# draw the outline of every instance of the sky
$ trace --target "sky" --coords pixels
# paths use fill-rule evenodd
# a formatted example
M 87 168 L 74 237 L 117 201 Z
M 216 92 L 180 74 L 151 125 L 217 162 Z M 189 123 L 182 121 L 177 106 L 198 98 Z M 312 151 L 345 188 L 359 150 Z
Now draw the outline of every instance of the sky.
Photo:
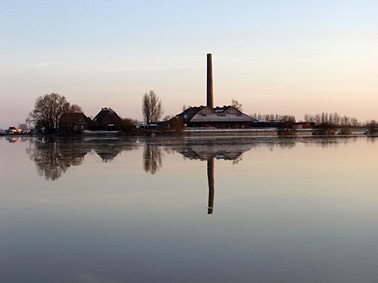
M 52 93 L 64 95 L 69 102 L 81 106 L 87 116 L 93 117 L 104 107 L 112 107 L 121 117 L 142 120 L 142 96 L 151 89 L 161 98 L 166 116 L 180 113 L 184 105 L 198 106 L 206 104 L 206 53 L 213 53 L 214 105 L 230 105 L 232 98 L 241 103 L 246 114 L 260 113 L 287 114 L 295 115 L 297 120 L 302 120 L 304 115 L 325 112 L 355 117 L 362 122 L 373 119 L 378 120 L 378 1 L 373 0 L 315 1 L 260 0 L 207 1 L 203 0 L 177 1 L 118 1 L 114 0 L 100 1 L 92 0 L 38 1 L 0 0 L 0 128 L 4 129 L 24 122 L 38 97 Z

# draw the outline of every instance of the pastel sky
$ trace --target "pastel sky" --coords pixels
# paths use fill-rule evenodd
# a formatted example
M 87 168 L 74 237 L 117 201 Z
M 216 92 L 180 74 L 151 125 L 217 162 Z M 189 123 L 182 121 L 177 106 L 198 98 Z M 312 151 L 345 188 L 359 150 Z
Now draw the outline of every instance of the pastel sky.
M 180 113 L 183 105 L 202 105 L 206 103 L 206 53 L 213 53 L 214 93 L 214 105 L 229 105 L 234 98 L 241 103 L 246 114 L 261 113 L 292 114 L 300 121 L 306 113 L 334 112 L 358 118 L 362 122 L 372 119 L 378 120 L 378 4 L 377 0 L 343 1 L 322 0 L 290 1 L 246 1 L 242 0 L 224 1 L 168 1 L 109 1 L 81 0 L 69 1 L 0 0 L 0 129 L 22 123 L 33 108 L 37 97 L 54 92 L 65 96 L 69 102 L 80 105 L 87 116 L 95 116 L 102 107 L 111 107 L 122 117 L 142 119 L 141 104 L 143 94 L 153 89 L 162 99 L 166 116 Z

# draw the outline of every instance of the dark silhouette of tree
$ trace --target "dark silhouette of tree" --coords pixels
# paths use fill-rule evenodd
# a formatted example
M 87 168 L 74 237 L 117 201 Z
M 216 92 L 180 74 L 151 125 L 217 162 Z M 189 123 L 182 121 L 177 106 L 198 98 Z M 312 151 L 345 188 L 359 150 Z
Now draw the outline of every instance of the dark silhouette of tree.
M 295 120 L 289 117 L 287 120 L 281 120 L 279 124 L 278 125 L 278 129 L 277 134 L 280 136 L 290 136 L 295 135 L 297 134 L 297 130 L 295 128 Z
M 361 126 L 361 123 L 356 119 L 357 118 L 345 116 L 347 115 L 342 116 L 337 113 L 326 113 L 324 112 L 320 114 L 305 114 L 303 119 L 307 122 L 313 122 L 317 124 L 318 125 L 322 125 L 326 127 L 329 127 L 329 125 L 346 128 L 351 127 L 357 127 Z
M 241 104 L 236 100 L 232 99 L 232 101 L 231 106 L 239 110 L 240 111 L 242 111 L 242 104 Z
M 120 126 L 121 130 L 127 133 L 129 133 L 136 129 L 136 126 L 140 123 L 136 120 L 134 120 L 130 118 L 121 118 L 122 120 L 122 122 Z
M 278 121 L 282 120 L 287 121 L 296 121 L 296 120 L 295 116 L 291 115 L 269 114 L 259 114 L 253 113 L 255 114 L 251 114 L 250 116 L 258 120 L 262 120 L 273 121 L 275 120 Z
M 169 121 L 170 129 L 176 132 L 176 134 L 181 135 L 183 135 L 185 126 L 184 127 L 184 123 L 182 119 L 178 117 L 174 117 Z
M 371 120 L 367 125 L 368 130 L 367 133 L 367 134 L 372 135 L 376 135 L 378 132 L 378 124 L 375 120 Z
M 161 117 L 164 111 L 163 110 L 162 103 L 160 99 L 154 92 L 154 91 L 150 90 L 150 92 L 144 94 L 142 104 L 142 111 L 144 119 L 144 121 L 147 125 L 151 123 L 151 122 L 158 121 Z
M 72 105 L 67 101 L 65 97 L 55 93 L 51 93 L 37 98 L 35 103 L 34 110 L 30 112 L 27 119 L 27 123 L 33 122 L 37 128 L 45 128 L 45 133 L 53 133 L 59 128 L 60 124 L 60 120 L 61 116 L 65 113 L 78 113 L 82 112 L 81 106 L 76 105 Z

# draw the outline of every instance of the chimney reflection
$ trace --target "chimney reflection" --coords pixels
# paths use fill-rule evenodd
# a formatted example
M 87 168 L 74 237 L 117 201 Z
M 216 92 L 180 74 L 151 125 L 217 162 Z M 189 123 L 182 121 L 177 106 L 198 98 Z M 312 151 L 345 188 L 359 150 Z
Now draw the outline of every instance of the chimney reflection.
M 207 160 L 207 166 L 208 184 L 209 188 L 208 205 L 208 214 L 213 214 L 214 204 L 214 158 L 212 158 Z
M 241 161 L 243 153 L 250 150 L 254 145 L 241 139 L 229 142 L 222 139 L 219 140 L 215 138 L 216 139 L 198 140 L 187 140 L 185 145 L 175 149 L 186 158 L 194 160 L 207 161 L 207 167 L 208 187 L 209 191 L 208 196 L 208 214 L 214 214 L 215 183 L 214 164 L 214 159 L 220 160 L 231 161 L 234 165 Z

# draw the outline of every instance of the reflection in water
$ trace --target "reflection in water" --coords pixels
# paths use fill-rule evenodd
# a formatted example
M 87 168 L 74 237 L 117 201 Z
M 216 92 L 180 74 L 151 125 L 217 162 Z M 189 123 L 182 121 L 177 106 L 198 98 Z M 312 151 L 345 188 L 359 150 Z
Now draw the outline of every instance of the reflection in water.
M 322 139 L 291 139 L 297 146 L 282 149 L 285 139 L 250 139 L 243 143 L 231 138 L 227 145 L 207 140 L 193 142 L 194 137 L 169 140 L 169 149 L 164 139 L 130 139 L 93 141 L 87 137 L 65 141 L 61 139 L 36 141 L 24 143 L 10 143 L 5 138 L 0 138 L 2 193 L 0 205 L 1 245 L 1 262 L 0 273 L 3 282 L 124 282 L 126 277 L 130 282 L 172 281 L 176 278 L 186 278 L 192 282 L 211 281 L 243 282 L 248 281 L 283 282 L 375 282 L 377 277 L 378 231 L 374 215 L 378 214 L 377 168 L 378 139 L 362 138 L 356 144 L 342 145 L 346 140 L 339 139 L 339 147 L 334 151 L 335 143 L 327 143 L 333 147 L 322 149 Z M 53 184 L 36 175 L 37 171 L 25 151 L 30 144 L 29 156 L 38 163 L 51 162 L 51 166 L 81 164 L 70 168 Z M 147 141 L 163 152 L 164 167 L 153 175 L 144 171 L 143 159 L 144 147 Z M 96 153 L 105 148 L 107 153 L 118 152 L 112 162 L 104 163 Z M 190 160 L 177 152 L 190 153 Z M 233 166 L 233 158 L 243 160 Z M 138 148 L 132 152 L 122 152 L 131 148 Z M 32 184 L 25 184 L 25 180 L 33 180 Z M 48 160 L 57 154 L 57 160 Z M 249 152 L 242 151 L 252 146 Z M 168 155 L 172 148 L 175 154 Z
M 85 144 L 95 151 L 101 158 L 103 162 L 111 162 L 117 155 L 123 151 L 131 151 L 137 148 L 135 141 L 123 140 L 118 138 L 108 139 L 100 138 L 95 139 L 85 140 Z
M 248 144 L 240 140 L 233 140 L 231 144 L 226 142 L 213 139 L 215 140 L 208 140 L 205 142 L 200 140 L 198 141 L 190 141 L 183 147 L 177 149 L 178 152 L 182 154 L 185 158 L 201 160 L 202 161 L 207 161 L 207 172 L 209 193 L 208 196 L 208 214 L 213 214 L 214 208 L 215 187 L 214 164 L 214 159 L 223 160 L 227 160 L 231 161 L 235 164 L 242 160 L 242 154 L 245 152 L 250 150 L 254 145 L 250 143 Z
M 208 184 L 209 188 L 208 205 L 208 214 L 212 214 L 213 213 L 214 201 L 214 193 L 215 195 L 214 188 L 214 158 L 207 160 L 207 166 Z
M 46 180 L 57 180 L 71 166 L 78 166 L 82 163 L 86 154 L 92 150 L 93 150 L 101 157 L 102 161 L 107 162 L 112 160 L 122 151 L 130 151 L 138 147 L 135 143 L 117 139 L 116 140 L 102 139 L 91 139 L 69 138 L 45 138 L 43 139 L 30 139 L 29 147 L 26 150 L 30 157 L 35 163 L 40 176 L 44 176 Z
M 9 144 L 10 143 L 25 142 L 31 139 L 31 137 L 29 136 L 8 136 L 4 139 L 8 140 Z
M 330 148 L 334 147 L 335 148 L 341 145 L 342 144 L 356 143 L 362 137 L 342 137 L 338 138 L 332 137 L 313 137 L 309 138 L 305 137 L 307 138 L 302 138 L 302 140 L 301 141 L 307 145 L 311 145 L 311 146 L 315 145 L 324 148 Z
M 144 147 L 143 158 L 143 165 L 144 165 L 143 169 L 148 173 L 154 174 L 158 171 L 159 171 L 162 166 L 162 159 L 163 155 L 159 146 L 148 143 L 146 143 Z
M 227 160 L 235 164 L 241 161 L 243 153 L 257 147 L 266 147 L 272 150 L 276 147 L 288 149 L 295 147 L 296 143 L 313 144 L 323 147 L 335 147 L 342 144 L 358 141 L 359 137 L 347 138 L 286 138 L 274 139 L 270 138 L 250 139 L 236 138 L 178 139 L 169 139 L 139 140 L 138 142 L 134 139 L 104 138 L 46 138 L 38 140 L 33 138 L 28 137 L 26 138 L 7 139 L 10 142 L 24 141 L 29 140 L 29 148 L 27 148 L 27 152 L 36 165 L 39 174 L 47 180 L 57 180 L 69 167 L 81 165 L 86 154 L 92 150 L 96 152 L 104 162 L 111 162 L 121 151 L 130 151 L 138 148 L 138 144 L 144 143 L 143 158 L 143 167 L 144 171 L 151 174 L 155 174 L 162 168 L 163 158 L 162 147 L 168 155 L 174 152 L 178 152 L 186 158 L 196 160 L 207 161 L 207 172 L 209 193 L 208 202 L 208 214 L 212 214 L 214 207 L 215 182 L 214 169 L 214 160 Z M 372 143 L 377 139 L 371 139 Z
M 31 144 L 26 150 L 30 157 L 35 163 L 40 176 L 44 176 L 46 180 L 56 180 L 71 166 L 79 166 L 83 161 L 85 155 L 90 151 L 86 148 L 82 148 L 77 142 L 64 139 L 58 139 L 51 138 L 43 140 L 30 140 Z
M 188 143 L 185 147 L 176 149 L 177 151 L 187 158 L 192 159 L 196 159 L 204 161 L 205 160 L 209 160 L 214 158 L 218 159 L 238 161 L 234 163 L 240 162 L 242 153 L 250 150 L 254 146 L 251 144 L 218 144 L 214 143 L 206 144 L 207 143 L 198 144 Z

